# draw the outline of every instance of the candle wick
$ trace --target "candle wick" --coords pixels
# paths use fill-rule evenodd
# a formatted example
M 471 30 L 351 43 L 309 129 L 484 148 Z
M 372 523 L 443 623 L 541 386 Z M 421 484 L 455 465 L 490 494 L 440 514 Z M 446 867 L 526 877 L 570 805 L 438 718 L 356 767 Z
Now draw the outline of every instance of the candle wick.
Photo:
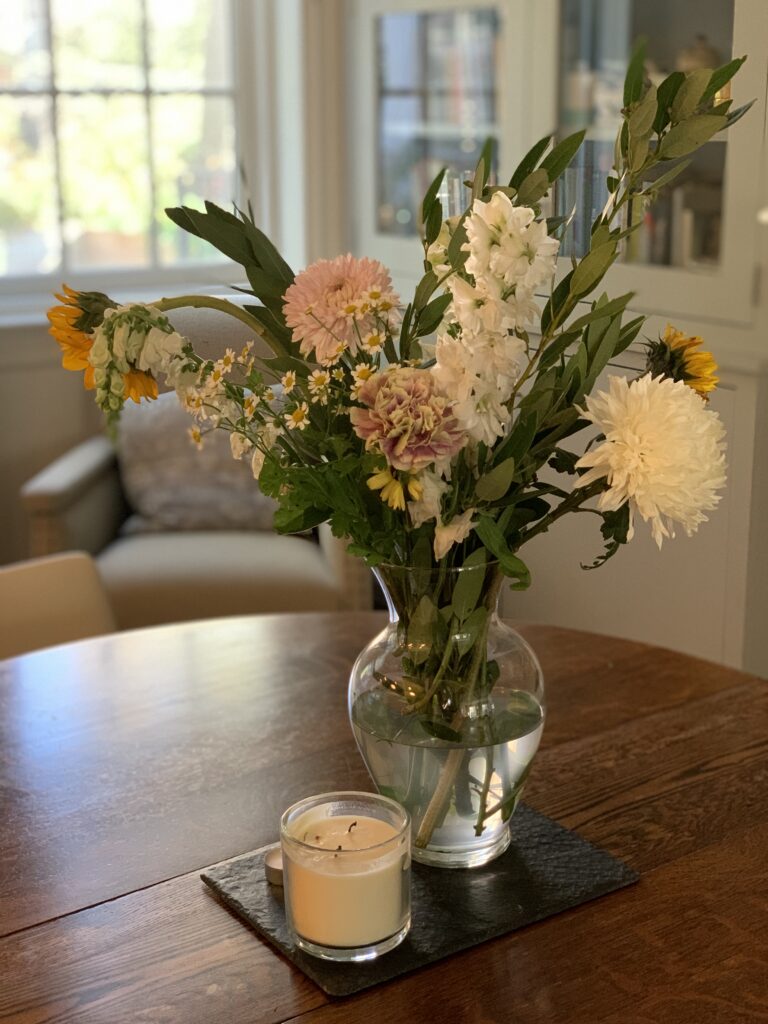
M 352 829 L 357 826 L 358 822 L 356 821 L 355 821 L 350 824 L 350 825 L 348 829 L 348 833 L 351 833 Z
M 343 848 L 342 845 L 338 845 L 337 847 L 337 851 L 342 851 Z

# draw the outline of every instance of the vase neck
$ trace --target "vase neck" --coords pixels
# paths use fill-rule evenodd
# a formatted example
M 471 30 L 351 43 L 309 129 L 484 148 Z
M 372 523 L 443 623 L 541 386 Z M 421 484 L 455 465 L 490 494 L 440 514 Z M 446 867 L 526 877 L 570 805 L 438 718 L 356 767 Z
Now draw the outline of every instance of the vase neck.
M 501 577 L 497 563 L 488 563 L 464 568 L 435 567 L 426 569 L 415 567 L 387 565 L 376 566 L 373 571 L 385 597 L 391 623 L 402 621 L 409 622 L 420 606 L 425 604 L 425 599 L 440 612 L 450 618 L 451 608 L 462 618 L 474 608 L 482 606 L 492 613 L 496 612 L 500 590 Z

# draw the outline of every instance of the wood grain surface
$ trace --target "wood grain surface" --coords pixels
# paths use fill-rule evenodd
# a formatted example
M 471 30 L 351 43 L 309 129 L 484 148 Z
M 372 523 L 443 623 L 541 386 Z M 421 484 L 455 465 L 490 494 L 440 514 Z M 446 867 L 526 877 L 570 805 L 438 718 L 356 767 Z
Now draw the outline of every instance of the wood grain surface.
M 232 619 L 151 629 L 54 649 L 0 664 L 0 1021 L 15 1024 L 125 1022 L 261 1024 L 299 1019 L 306 1024 L 396 1021 L 688 1024 L 768 1022 L 768 689 L 765 682 L 725 668 L 636 643 L 543 627 L 520 627 L 541 658 L 547 681 L 548 721 L 526 797 L 534 806 L 626 860 L 643 874 L 638 885 L 350 999 L 332 1002 L 203 891 L 198 869 L 276 839 L 278 814 L 289 802 L 311 793 L 342 787 L 371 788 L 346 722 L 346 679 L 354 656 L 383 620 L 363 614 Z

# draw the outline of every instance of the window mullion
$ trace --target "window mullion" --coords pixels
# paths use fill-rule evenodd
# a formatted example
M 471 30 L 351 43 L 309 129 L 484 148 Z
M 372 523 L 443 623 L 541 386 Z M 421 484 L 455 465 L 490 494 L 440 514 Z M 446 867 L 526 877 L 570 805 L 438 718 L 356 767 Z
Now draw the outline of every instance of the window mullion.
M 68 245 L 65 234 L 64 193 L 62 174 L 61 147 L 59 131 L 59 115 L 56 64 L 56 54 L 54 42 L 52 4 L 52 0 L 44 0 L 44 14 L 49 52 L 51 83 L 49 95 L 51 100 L 51 130 L 53 138 L 53 148 L 57 217 L 60 245 L 60 267 L 62 276 L 66 276 L 68 269 Z
M 147 159 L 150 193 L 150 244 L 151 262 L 153 267 L 158 267 L 160 263 L 159 254 L 159 243 L 157 223 L 157 192 L 153 126 L 152 125 L 152 95 L 150 87 L 150 62 L 147 0 L 140 0 L 141 20 L 141 39 L 142 59 L 144 75 L 144 96 L 146 135 Z

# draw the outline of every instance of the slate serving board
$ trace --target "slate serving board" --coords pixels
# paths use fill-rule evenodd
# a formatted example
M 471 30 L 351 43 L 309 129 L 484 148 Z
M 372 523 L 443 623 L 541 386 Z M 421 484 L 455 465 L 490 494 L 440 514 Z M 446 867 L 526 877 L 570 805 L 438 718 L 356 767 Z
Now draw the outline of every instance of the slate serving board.
M 412 928 L 401 946 L 375 960 L 354 964 L 335 964 L 305 954 L 290 943 L 286 926 L 281 889 L 266 882 L 263 864 L 265 848 L 206 869 L 200 877 L 232 911 L 274 946 L 330 996 L 345 996 L 393 978 L 490 939 L 518 929 L 636 882 L 639 876 L 624 863 L 524 804 L 520 806 L 513 817 L 511 846 L 500 858 L 481 868 L 469 870 L 438 869 L 412 863 Z

